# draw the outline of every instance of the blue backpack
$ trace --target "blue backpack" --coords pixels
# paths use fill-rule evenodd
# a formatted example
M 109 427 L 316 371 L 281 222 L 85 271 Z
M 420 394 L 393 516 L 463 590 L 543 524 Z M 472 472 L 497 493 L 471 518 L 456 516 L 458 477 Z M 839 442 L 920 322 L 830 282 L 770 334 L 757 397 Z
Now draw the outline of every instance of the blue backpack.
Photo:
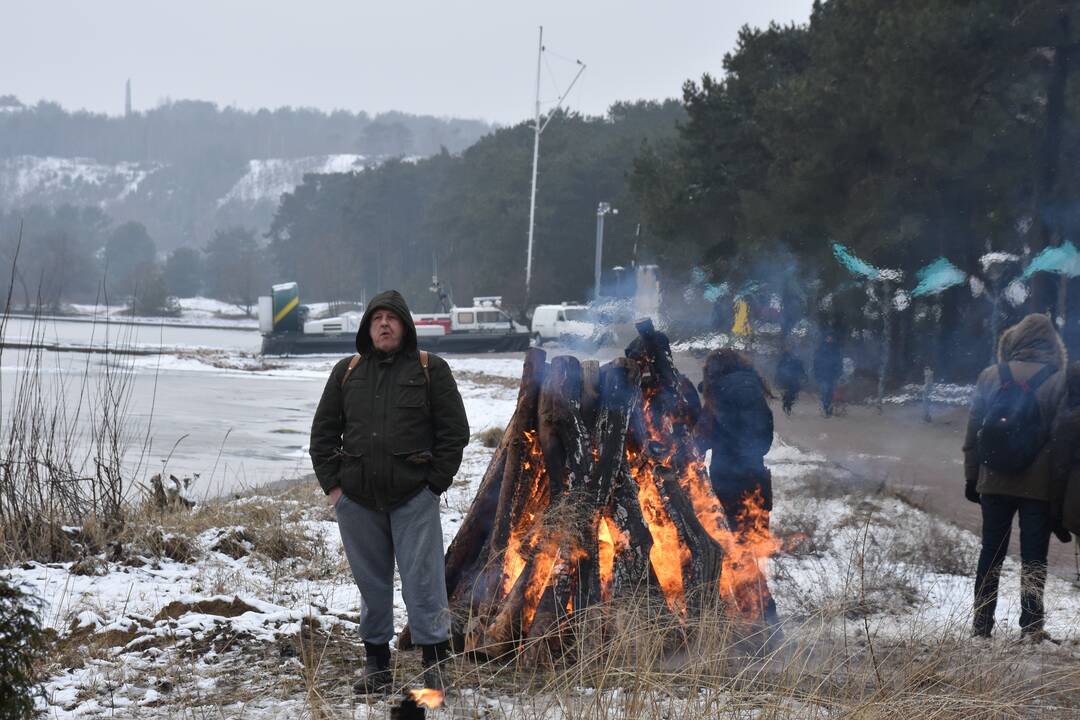
M 1007 363 L 998 364 L 1000 385 L 990 400 L 977 437 L 977 455 L 980 463 L 995 471 L 1007 474 L 1017 474 L 1028 468 L 1034 461 L 1045 442 L 1042 428 L 1041 415 L 1035 392 L 1056 370 L 1047 364 L 1026 382 L 1016 382 Z

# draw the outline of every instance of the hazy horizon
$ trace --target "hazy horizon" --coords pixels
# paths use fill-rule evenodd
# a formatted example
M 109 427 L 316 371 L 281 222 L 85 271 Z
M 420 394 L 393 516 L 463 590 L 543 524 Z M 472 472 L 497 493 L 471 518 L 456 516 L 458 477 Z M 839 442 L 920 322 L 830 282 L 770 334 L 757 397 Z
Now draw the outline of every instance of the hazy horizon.
M 113 0 L 91 4 L 70 0 L 44 0 L 0 10 L 9 35 L 0 49 L 0 64 L 19 70 L 0 81 L 0 94 L 13 94 L 28 106 L 45 99 L 69 109 L 116 115 L 124 113 L 124 83 L 131 77 L 134 110 L 147 110 L 167 100 L 201 100 L 245 110 L 291 106 L 375 114 L 391 111 L 512 124 L 531 117 L 535 93 L 537 29 L 543 23 L 546 52 L 540 90 L 546 109 L 576 73 L 575 58 L 589 66 L 565 104 L 572 110 L 600 116 L 614 101 L 657 100 L 679 96 L 683 81 L 721 71 L 722 56 L 732 49 L 740 26 L 807 21 L 811 0 L 764 0 L 727 7 L 694 2 L 676 2 L 659 7 L 642 1 L 619 3 L 609 0 L 588 4 L 554 0 L 541 8 L 512 6 L 492 0 L 470 2 L 468 8 L 427 0 L 405 6 L 331 0 L 318 0 L 295 12 L 292 5 L 241 0 L 223 4 L 197 0 L 180 5 Z

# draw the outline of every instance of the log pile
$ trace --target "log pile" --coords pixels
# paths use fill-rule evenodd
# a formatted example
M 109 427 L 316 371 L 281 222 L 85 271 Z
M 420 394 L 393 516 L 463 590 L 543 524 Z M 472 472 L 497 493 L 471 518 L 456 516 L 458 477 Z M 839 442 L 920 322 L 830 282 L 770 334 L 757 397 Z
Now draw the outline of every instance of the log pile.
M 624 356 L 604 365 L 563 355 L 548 360 L 544 351 L 532 348 L 526 356 L 516 408 L 484 476 L 471 507 L 446 555 L 446 577 L 456 648 L 492 657 L 507 654 L 536 638 L 558 636 L 560 627 L 576 611 L 623 597 L 649 598 L 675 618 L 685 618 L 706 606 L 715 608 L 718 595 L 745 617 L 757 618 L 766 596 L 757 563 L 769 538 L 736 538 L 729 529 L 708 478 L 701 451 L 694 443 L 693 428 L 701 408 L 696 388 L 674 366 L 667 338 L 644 320 Z

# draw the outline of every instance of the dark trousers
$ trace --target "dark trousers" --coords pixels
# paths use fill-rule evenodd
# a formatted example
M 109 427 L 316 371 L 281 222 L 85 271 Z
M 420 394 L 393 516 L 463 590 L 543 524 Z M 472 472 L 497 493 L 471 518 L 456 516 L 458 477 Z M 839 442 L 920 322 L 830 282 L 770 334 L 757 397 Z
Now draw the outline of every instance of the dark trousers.
M 993 627 L 1001 566 L 1007 554 L 1014 515 L 1019 515 L 1021 562 L 1021 605 L 1020 626 L 1025 633 L 1042 629 L 1044 620 L 1043 594 L 1047 571 L 1047 561 L 1051 524 L 1048 502 L 1003 495 L 983 494 L 981 498 L 982 518 L 982 546 L 975 579 L 974 614 L 974 630 L 976 634 L 989 635 Z
M 782 403 L 783 411 L 790 416 L 794 403 L 796 402 L 799 392 L 799 388 L 784 388 L 782 396 Z
M 830 417 L 833 412 L 833 406 L 835 390 L 835 382 L 824 382 L 819 385 L 822 408 L 825 416 Z

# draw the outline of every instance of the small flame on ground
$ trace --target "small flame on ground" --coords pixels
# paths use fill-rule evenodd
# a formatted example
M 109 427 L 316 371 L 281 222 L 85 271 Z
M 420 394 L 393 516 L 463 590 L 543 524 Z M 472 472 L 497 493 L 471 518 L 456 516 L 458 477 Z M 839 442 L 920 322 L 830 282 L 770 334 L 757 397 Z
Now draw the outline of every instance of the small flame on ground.
M 432 710 L 436 709 L 442 706 L 444 701 L 444 692 L 436 689 L 426 688 L 420 689 L 413 689 L 409 691 L 410 698 L 419 706 Z

